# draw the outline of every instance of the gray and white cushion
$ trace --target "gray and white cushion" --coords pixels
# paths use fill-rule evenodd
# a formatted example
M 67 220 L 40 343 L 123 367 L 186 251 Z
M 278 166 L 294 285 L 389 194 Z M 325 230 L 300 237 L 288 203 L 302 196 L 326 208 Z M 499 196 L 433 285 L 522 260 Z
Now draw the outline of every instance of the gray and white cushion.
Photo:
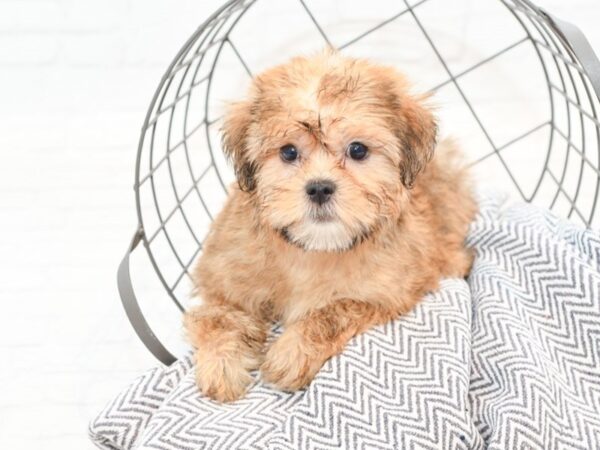
M 217 404 L 200 395 L 194 383 L 192 363 L 189 355 L 167 368 L 156 368 L 141 376 L 111 402 L 90 424 L 90 437 L 101 449 L 396 449 L 400 448 L 581 449 L 600 448 L 600 234 L 572 225 L 530 205 L 520 204 L 504 209 L 496 196 L 482 199 L 480 214 L 471 227 L 468 243 L 476 250 L 476 260 L 468 281 L 455 279 L 443 281 L 440 290 L 427 296 L 410 314 L 354 338 L 343 353 L 329 361 L 307 389 L 293 394 L 276 391 L 257 381 L 245 399 L 231 404 Z

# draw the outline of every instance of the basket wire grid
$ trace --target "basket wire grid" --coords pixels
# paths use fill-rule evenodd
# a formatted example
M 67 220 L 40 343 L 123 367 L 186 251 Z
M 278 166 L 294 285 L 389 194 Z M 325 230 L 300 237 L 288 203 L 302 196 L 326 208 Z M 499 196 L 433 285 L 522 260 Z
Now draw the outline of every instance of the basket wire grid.
M 175 305 L 182 311 L 189 295 L 190 270 L 202 251 L 202 243 L 211 221 L 225 200 L 233 175 L 221 151 L 219 133 L 221 100 L 246 82 L 263 67 L 273 63 L 273 53 L 280 62 L 298 51 L 295 46 L 307 44 L 299 50 L 333 47 L 345 53 L 400 21 L 407 21 L 433 56 L 441 77 L 431 79 L 427 91 L 439 92 L 452 87 L 455 103 L 460 103 L 479 137 L 475 141 L 480 152 L 470 159 L 476 167 L 492 163 L 485 177 L 504 176 L 513 187 L 514 193 L 526 201 L 538 203 L 589 227 L 600 222 L 597 203 L 600 186 L 600 123 L 598 114 L 600 93 L 600 63 L 578 28 L 553 17 L 527 0 L 487 0 L 481 3 L 495 3 L 518 29 L 515 39 L 457 68 L 424 17 L 427 4 L 439 4 L 441 0 L 411 0 L 388 2 L 388 7 L 382 7 L 381 18 L 366 25 L 355 21 L 341 32 L 334 26 L 323 23 L 325 1 L 286 0 L 288 6 L 294 4 L 294 13 L 281 9 L 282 18 L 292 13 L 295 23 L 304 18 L 304 31 L 297 35 L 293 45 L 278 47 L 270 55 L 248 56 L 247 49 L 264 38 L 258 31 L 262 25 L 248 21 L 250 34 L 236 33 L 250 12 L 261 4 L 273 9 L 275 0 L 230 0 L 205 22 L 182 47 L 163 77 L 154 95 L 143 126 L 137 156 L 134 187 L 139 225 L 118 273 L 119 290 L 128 316 L 140 338 L 158 359 L 168 364 L 175 359 L 153 332 L 141 311 L 132 286 L 129 268 L 129 255 L 139 243 L 143 243 L 155 272 Z M 533 123 L 516 126 L 511 122 L 499 145 L 498 125 L 482 112 L 489 107 L 494 114 L 494 101 L 476 105 L 466 82 L 472 76 L 478 89 L 482 88 L 482 79 L 474 76 L 508 55 L 520 51 L 526 51 L 526 59 L 536 65 L 534 85 L 543 92 L 531 101 L 540 105 Z M 534 142 L 537 149 L 533 160 L 527 154 Z M 529 84 L 528 75 L 522 73 L 517 78 Z M 507 156 L 517 155 L 516 163 Z M 509 82 L 507 90 L 516 88 Z

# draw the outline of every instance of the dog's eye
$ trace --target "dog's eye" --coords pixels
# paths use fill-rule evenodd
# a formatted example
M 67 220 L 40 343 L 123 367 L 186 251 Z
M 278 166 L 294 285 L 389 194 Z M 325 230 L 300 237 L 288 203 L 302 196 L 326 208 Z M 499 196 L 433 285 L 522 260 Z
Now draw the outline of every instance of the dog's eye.
M 280 153 L 281 157 L 284 161 L 291 162 L 297 159 L 298 155 L 298 151 L 297 150 L 293 145 L 289 144 L 282 147 L 281 146 Z
M 367 156 L 368 152 L 368 148 L 363 144 L 359 142 L 352 142 L 348 148 L 348 155 L 354 160 L 363 160 Z

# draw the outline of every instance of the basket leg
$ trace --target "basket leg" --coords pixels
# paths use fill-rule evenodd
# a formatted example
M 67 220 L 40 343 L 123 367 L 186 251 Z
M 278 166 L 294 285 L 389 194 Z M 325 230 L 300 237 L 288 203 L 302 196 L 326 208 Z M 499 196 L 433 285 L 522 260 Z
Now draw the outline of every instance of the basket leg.
M 166 365 L 171 365 L 176 359 L 163 345 L 153 332 L 146 320 L 140 308 L 132 286 L 130 274 L 129 259 L 132 252 L 140 242 L 144 231 L 140 228 L 135 234 L 129 247 L 124 257 L 119 266 L 117 276 L 118 288 L 122 303 L 126 312 L 128 318 L 136 333 L 150 352 L 160 361 Z

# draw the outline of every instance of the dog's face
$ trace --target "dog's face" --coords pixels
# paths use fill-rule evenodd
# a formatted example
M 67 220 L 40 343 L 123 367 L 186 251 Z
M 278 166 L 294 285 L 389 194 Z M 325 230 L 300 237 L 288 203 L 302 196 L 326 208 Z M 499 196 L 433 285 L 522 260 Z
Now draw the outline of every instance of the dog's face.
M 332 52 L 327 52 L 310 58 L 296 58 L 288 63 L 269 70 L 254 79 L 248 100 L 231 105 L 224 122 L 223 139 L 225 152 L 232 158 L 240 187 L 255 197 L 261 223 L 277 231 L 290 242 L 308 251 L 345 251 L 365 239 L 383 225 L 399 218 L 409 189 L 418 173 L 432 156 L 436 137 L 436 125 L 432 114 L 415 98 L 408 94 L 406 82 L 395 70 L 348 58 Z

